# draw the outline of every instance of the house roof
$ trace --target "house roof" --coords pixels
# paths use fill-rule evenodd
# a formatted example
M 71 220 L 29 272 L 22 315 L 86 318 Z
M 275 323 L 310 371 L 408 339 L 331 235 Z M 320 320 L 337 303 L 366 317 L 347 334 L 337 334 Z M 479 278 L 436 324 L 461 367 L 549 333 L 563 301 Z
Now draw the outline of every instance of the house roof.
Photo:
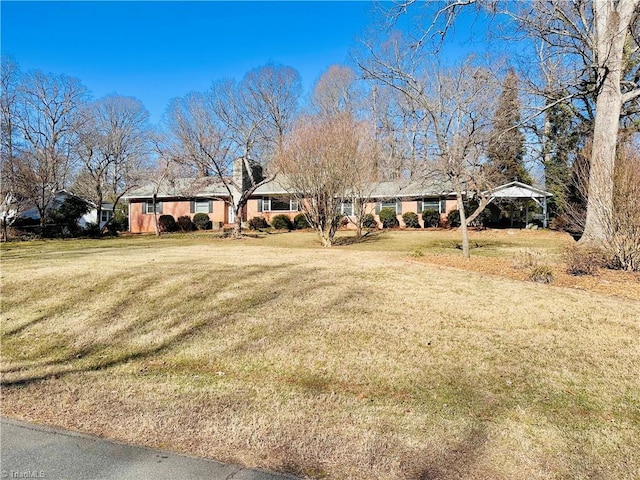
M 122 198 L 126 199 L 151 199 L 155 192 L 158 198 L 169 198 L 228 197 L 229 194 L 223 182 L 213 177 L 206 177 L 198 179 L 181 178 L 170 181 L 164 181 L 159 184 L 150 183 L 132 190 Z M 446 195 L 451 192 L 450 186 L 445 182 L 422 182 L 403 180 L 375 182 L 368 192 L 370 198 L 404 198 L 411 197 L 415 198 Z M 254 192 L 253 196 L 270 195 L 287 195 L 291 193 L 291 189 L 287 184 L 286 176 L 279 175 L 272 181 L 258 187 Z
M 224 197 L 229 195 L 224 183 L 218 179 L 213 177 L 204 177 L 200 178 L 182 178 L 170 180 L 164 180 L 158 183 L 150 183 L 131 190 L 122 198 L 126 200 L 133 199 L 148 199 L 153 198 L 154 192 L 159 198 L 176 197 L 185 197 L 189 198 L 198 197 Z
M 493 198 L 537 198 L 554 196 L 551 193 L 521 182 L 513 181 L 512 182 L 502 185 L 491 190 L 489 192 Z

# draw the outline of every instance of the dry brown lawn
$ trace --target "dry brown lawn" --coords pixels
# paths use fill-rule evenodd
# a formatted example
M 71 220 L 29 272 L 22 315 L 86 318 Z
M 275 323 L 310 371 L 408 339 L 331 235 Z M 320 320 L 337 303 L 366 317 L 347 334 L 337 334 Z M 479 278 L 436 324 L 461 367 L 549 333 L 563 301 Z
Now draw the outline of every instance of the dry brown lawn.
M 475 232 L 472 262 L 460 262 L 455 235 L 445 232 L 398 232 L 374 236 L 360 244 L 352 244 L 346 235 L 340 247 L 321 250 L 310 233 L 280 234 L 235 241 L 198 236 L 9 244 L 2 249 L 2 414 L 140 444 L 314 478 L 349 479 L 637 479 L 640 475 L 640 282 L 637 275 L 606 272 L 587 279 L 563 276 L 559 253 L 570 240 L 549 232 Z M 513 268 L 515 255 L 523 249 L 535 249 L 553 267 L 555 282 L 549 285 L 529 282 L 525 270 Z

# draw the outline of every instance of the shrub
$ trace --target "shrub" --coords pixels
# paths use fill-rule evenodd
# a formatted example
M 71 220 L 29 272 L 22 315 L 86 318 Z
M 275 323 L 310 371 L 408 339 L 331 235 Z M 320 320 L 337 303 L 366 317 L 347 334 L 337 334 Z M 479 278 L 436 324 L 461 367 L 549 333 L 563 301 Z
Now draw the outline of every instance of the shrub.
M 440 223 L 440 214 L 437 210 L 431 209 L 427 209 L 422 212 L 422 220 L 423 218 L 425 228 L 430 227 L 438 227 Z M 459 221 L 459 213 L 458 215 L 458 223 Z
M 266 228 L 270 227 L 269 226 L 269 224 L 264 217 L 260 216 L 256 216 L 249 220 L 248 224 L 250 229 L 253 230 L 258 230 Z
M 295 230 L 296 229 L 306 229 L 310 227 L 309 223 L 304 213 L 300 213 L 295 216 L 293 223 L 294 223 Z
M 486 207 L 474 220 L 470 225 L 477 227 L 484 226 L 491 221 L 491 211 Z M 448 213 L 447 218 L 447 222 L 450 227 L 459 227 L 461 222 L 460 221 L 460 215 L 457 208 Z M 471 202 L 471 204 L 465 204 L 464 208 L 465 214 L 467 218 L 475 211 L 478 205 L 476 202 Z
M 184 215 L 186 216 L 180 216 L 176 221 L 178 227 L 181 231 L 186 232 L 192 231 L 195 228 L 191 219 L 188 215 Z
M 383 228 L 391 228 L 398 227 L 399 223 L 397 217 L 395 209 L 385 207 L 380 210 L 379 215 L 380 220 L 382 224 Z
M 365 228 L 377 228 L 378 225 L 373 214 L 372 213 L 368 213 L 363 216 L 362 221 L 362 226 Z
M 344 215 L 341 215 L 339 219 L 339 226 L 344 228 L 348 226 L 350 221 L 348 216 Z
M 173 216 L 168 214 L 164 214 L 159 216 L 158 222 L 159 228 L 161 232 L 172 232 L 177 230 L 177 225 L 175 220 Z
M 419 219 L 418 215 L 416 213 L 412 212 L 407 212 L 402 215 L 403 221 L 404 222 L 406 227 L 411 228 L 420 228 Z
M 447 215 L 447 223 L 449 227 L 459 227 L 461 223 L 460 220 L 460 215 L 458 210 L 456 209 L 455 209 L 450 211 Z
M 599 268 L 605 265 L 605 254 L 601 249 L 589 246 L 573 246 L 564 251 L 564 257 L 567 267 L 566 272 L 574 276 L 587 275 L 594 275 L 598 272 Z
M 554 278 L 552 270 L 548 265 L 538 265 L 532 269 L 529 278 L 533 281 L 539 283 L 549 283 L 553 282 Z
M 78 222 L 81 217 L 90 211 L 90 204 L 84 200 L 74 196 L 70 196 L 63 201 L 58 208 L 49 212 L 49 216 L 51 221 L 56 224 L 60 232 L 64 236 L 75 236 L 82 232 Z
M 83 234 L 90 237 L 99 237 L 101 232 L 99 227 L 97 223 L 91 222 L 87 222 L 83 230 Z
M 290 218 L 287 215 L 281 214 L 273 217 L 271 221 L 271 225 L 274 229 L 279 230 L 293 230 L 293 224 Z
M 196 213 L 193 218 L 193 222 L 197 228 L 197 229 L 202 230 L 206 230 L 211 228 L 211 222 L 209 218 L 208 214 L 200 212 L 201 213 Z

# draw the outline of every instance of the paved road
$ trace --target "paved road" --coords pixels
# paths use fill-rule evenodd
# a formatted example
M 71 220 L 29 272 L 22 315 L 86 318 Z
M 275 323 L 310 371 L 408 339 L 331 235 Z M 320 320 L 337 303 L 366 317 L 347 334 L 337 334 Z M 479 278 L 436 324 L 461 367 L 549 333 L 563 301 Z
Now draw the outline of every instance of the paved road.
M 109 441 L 100 438 L 0 417 L 0 442 L 1 478 L 21 478 L 53 480 L 198 480 L 296 480 L 292 477 L 254 470 L 203 459 Z

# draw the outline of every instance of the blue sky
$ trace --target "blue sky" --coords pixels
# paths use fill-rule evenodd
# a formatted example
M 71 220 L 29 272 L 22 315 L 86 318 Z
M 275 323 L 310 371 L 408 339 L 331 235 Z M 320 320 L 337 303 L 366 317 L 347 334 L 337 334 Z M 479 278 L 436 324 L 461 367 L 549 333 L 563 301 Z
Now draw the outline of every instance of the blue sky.
M 347 62 L 349 51 L 373 19 L 372 2 L 17 2 L 0 2 L 2 54 L 12 54 L 23 71 L 37 69 L 47 72 L 78 77 L 90 90 L 96 98 L 111 93 L 137 97 L 146 105 L 153 122 L 159 121 L 170 99 L 195 90 L 206 90 L 213 80 L 228 77 L 240 79 L 247 71 L 270 62 L 294 66 L 300 73 L 306 90 L 331 64 Z

